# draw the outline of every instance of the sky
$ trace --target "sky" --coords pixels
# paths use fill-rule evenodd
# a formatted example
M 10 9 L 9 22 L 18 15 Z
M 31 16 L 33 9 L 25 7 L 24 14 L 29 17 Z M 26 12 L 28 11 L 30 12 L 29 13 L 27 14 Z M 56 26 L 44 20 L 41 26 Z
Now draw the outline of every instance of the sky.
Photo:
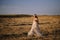
M 60 0 L 0 0 L 0 14 L 34 14 L 47 15 L 60 15 Z

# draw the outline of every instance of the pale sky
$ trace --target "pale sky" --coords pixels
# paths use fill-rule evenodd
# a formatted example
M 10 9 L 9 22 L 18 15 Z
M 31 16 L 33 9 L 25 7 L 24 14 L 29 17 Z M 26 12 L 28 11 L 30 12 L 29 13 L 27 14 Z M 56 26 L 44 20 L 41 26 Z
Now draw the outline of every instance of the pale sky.
M 60 0 L 0 0 L 0 14 L 36 14 L 49 15 L 60 15 Z

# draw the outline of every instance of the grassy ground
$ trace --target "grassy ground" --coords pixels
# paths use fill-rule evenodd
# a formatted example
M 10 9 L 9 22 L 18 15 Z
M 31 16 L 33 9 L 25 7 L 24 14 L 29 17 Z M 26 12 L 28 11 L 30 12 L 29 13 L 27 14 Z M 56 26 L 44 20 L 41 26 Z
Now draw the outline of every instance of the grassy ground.
M 22 16 L 21 18 L 21 15 L 17 17 L 16 16 L 14 17 L 6 17 L 8 16 L 4 17 L 0 17 L 0 40 L 60 40 L 60 16 L 56 15 L 57 16 L 52 15 L 54 16 L 38 16 L 39 20 L 39 22 L 40 30 L 42 34 L 44 37 L 39 37 L 39 38 L 35 36 L 33 37 L 27 37 L 27 34 L 28 32 L 31 28 L 33 17 L 32 16 L 28 16 L 28 18 L 26 14 L 26 16 Z

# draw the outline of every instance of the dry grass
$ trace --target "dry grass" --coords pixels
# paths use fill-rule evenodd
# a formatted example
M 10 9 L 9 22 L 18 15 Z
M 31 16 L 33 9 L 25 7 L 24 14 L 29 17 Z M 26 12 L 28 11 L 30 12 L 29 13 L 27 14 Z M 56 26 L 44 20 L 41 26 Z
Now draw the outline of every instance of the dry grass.
M 39 20 L 40 28 L 40 30 L 43 35 L 44 36 L 46 37 L 41 37 L 39 38 L 35 36 L 33 37 L 27 37 L 27 34 L 28 32 L 31 28 L 31 26 L 33 18 L 32 16 L 30 17 L 10 17 L 12 18 L 8 17 L 2 17 L 4 18 L 0 17 L 0 40 L 59 40 L 60 38 L 60 16 L 56 15 L 57 16 L 38 16 Z

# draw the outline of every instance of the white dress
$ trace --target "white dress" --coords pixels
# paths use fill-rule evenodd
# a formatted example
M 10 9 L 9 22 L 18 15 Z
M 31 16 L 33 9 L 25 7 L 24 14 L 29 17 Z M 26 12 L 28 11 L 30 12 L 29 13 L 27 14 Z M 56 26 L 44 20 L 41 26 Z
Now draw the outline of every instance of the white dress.
M 28 32 L 28 36 L 31 36 L 35 34 L 40 37 L 41 36 L 39 26 L 38 21 L 37 23 L 38 19 L 36 17 L 33 21 L 32 27 L 30 31 Z M 36 22 L 36 20 L 37 20 L 37 21 Z

